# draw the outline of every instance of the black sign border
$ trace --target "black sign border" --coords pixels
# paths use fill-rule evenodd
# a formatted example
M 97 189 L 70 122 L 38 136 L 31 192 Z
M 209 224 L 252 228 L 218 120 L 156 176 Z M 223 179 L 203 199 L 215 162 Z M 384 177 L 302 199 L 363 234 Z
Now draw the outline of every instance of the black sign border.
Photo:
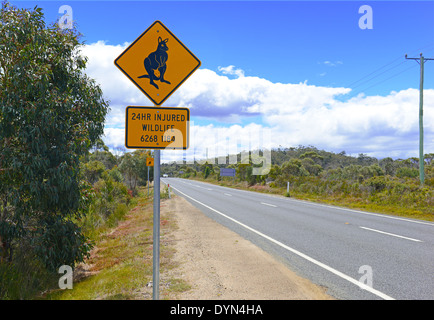
M 188 108 L 168 107 L 158 107 L 138 106 L 129 106 L 126 108 L 125 115 L 126 122 L 125 125 L 125 147 L 129 149 L 134 149 L 165 150 L 186 150 L 189 148 L 190 128 L 189 122 L 190 120 L 190 111 Z M 163 147 L 159 147 L 151 146 L 153 147 L 145 146 L 129 146 L 128 143 L 128 109 L 151 109 L 156 110 L 154 109 L 165 110 L 186 110 L 187 112 L 187 126 L 186 131 L 187 135 L 186 146 L 181 148 L 179 147 L 169 147 L 171 148 Z
M 162 22 L 157 20 L 149 27 L 126 49 L 122 53 L 122 54 L 117 57 L 114 62 L 117 67 L 136 85 L 136 87 L 140 89 L 155 105 L 159 106 L 171 96 L 186 80 L 194 72 L 201 66 L 201 61 L 181 42 Z M 140 86 L 134 79 L 130 77 L 126 71 L 122 69 L 122 68 L 117 62 L 132 46 L 152 28 L 157 23 L 161 24 L 161 25 L 175 40 L 179 42 L 179 44 L 183 46 L 198 63 L 196 67 L 181 81 L 179 83 L 175 88 L 171 91 L 159 102 L 156 101 L 142 88 Z

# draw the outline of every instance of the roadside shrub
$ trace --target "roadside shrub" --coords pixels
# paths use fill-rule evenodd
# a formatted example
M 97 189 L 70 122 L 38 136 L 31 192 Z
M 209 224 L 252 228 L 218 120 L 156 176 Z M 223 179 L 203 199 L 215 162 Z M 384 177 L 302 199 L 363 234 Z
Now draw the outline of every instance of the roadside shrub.
M 418 177 L 419 173 L 418 169 L 406 167 L 402 167 L 397 170 L 396 176 L 400 178 L 404 178 L 406 177 L 410 178 L 414 178 Z
M 204 179 L 207 179 L 211 172 L 211 169 L 207 166 L 204 171 Z
M 42 291 L 49 287 L 53 287 L 58 279 L 59 275 L 57 273 L 49 272 L 41 262 L 35 255 L 30 247 L 26 244 L 23 243 L 16 252 L 13 262 L 0 262 L 0 300 L 25 300 L 32 299 Z
M 374 176 L 376 177 L 372 177 L 365 181 L 364 184 L 370 187 L 371 193 L 382 191 L 386 186 L 387 184 L 386 178 L 385 180 L 384 176 Z
M 128 213 L 128 207 L 127 205 L 123 203 L 118 203 L 114 211 L 109 216 L 107 220 L 107 223 L 108 227 L 115 227 L 118 222 L 118 221 L 122 220 L 124 216 Z
M 107 218 L 111 214 L 113 213 L 118 203 L 128 204 L 131 198 L 127 187 L 122 183 L 114 181 L 112 178 L 107 176 L 105 180 L 101 179 L 94 185 L 94 187 L 96 194 L 96 198 L 94 204 L 97 213 Z
M 91 184 L 93 184 L 99 180 L 106 169 L 103 163 L 99 161 L 94 160 L 86 163 L 81 163 L 80 166 L 81 173 L 84 179 Z

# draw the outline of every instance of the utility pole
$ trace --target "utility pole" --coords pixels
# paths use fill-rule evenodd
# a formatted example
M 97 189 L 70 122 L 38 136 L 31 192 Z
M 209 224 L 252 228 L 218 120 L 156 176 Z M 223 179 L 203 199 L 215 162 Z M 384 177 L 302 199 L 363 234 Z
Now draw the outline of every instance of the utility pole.
M 423 92 L 424 70 L 424 62 L 428 60 L 434 60 L 434 58 L 424 58 L 421 52 L 419 58 L 408 58 L 406 53 L 405 58 L 410 59 L 414 60 L 419 63 L 420 67 L 420 92 L 419 115 L 419 170 L 420 182 L 422 186 L 424 183 L 424 162 L 423 139 Z

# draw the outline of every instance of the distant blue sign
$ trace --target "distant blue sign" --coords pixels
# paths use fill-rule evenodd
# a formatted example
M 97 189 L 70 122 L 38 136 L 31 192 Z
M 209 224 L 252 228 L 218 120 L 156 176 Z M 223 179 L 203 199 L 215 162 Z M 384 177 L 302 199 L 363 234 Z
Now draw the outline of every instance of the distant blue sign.
M 235 177 L 235 171 L 236 171 L 235 169 L 227 168 L 220 168 L 220 176 L 230 176 Z

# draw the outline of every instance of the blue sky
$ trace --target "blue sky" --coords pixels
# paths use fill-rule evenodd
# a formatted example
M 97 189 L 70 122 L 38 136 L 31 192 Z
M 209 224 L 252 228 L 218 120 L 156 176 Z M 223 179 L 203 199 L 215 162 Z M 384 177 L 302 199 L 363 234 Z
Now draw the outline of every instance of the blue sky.
M 434 57 L 434 1 L 428 1 L 233 1 L 10 1 L 20 7 L 33 7 L 37 4 L 44 9 L 46 22 L 54 22 L 60 17 L 59 6 L 66 4 L 72 7 L 74 19 L 89 49 L 102 55 L 117 47 L 121 53 L 121 48 L 133 41 L 156 20 L 162 21 L 202 62 L 201 68 L 167 102 L 167 106 L 189 106 L 196 125 L 204 128 L 211 125 L 215 128 L 245 128 L 256 125 L 276 130 L 280 145 L 289 147 L 297 144 L 313 145 L 326 150 L 339 152 L 345 150 L 349 153 L 365 153 L 380 157 L 390 155 L 397 157 L 417 156 L 417 118 L 419 78 L 419 65 L 414 61 L 404 59 L 405 54 L 416 58 L 422 51 L 425 57 Z M 110 86 L 103 77 L 124 77 L 113 65 L 105 66 L 90 63 L 89 72 L 107 88 L 107 96 L 113 103 L 113 119 L 121 114 L 123 108 L 135 101 L 141 105 L 149 105 L 149 100 L 139 92 L 122 101 L 122 97 L 109 92 Z M 425 64 L 426 112 L 426 152 L 434 152 L 434 115 L 434 101 L 434 60 Z M 373 29 L 359 28 L 359 19 L 364 15 L 358 12 L 362 4 L 372 7 Z M 360 115 L 353 111 L 348 114 L 363 119 L 349 128 L 345 127 L 346 118 L 334 121 L 347 111 L 365 107 L 370 109 Z M 122 129 L 122 121 L 108 120 L 107 128 Z M 192 86 L 200 81 L 209 87 L 197 93 Z M 295 129 L 285 131 L 285 122 L 290 126 L 293 120 Z M 317 135 L 311 134 L 320 126 L 325 126 Z M 415 111 L 416 117 L 410 121 L 408 113 Z M 405 104 L 410 102 L 414 104 L 414 110 Z M 328 131 L 331 135 L 328 140 L 323 137 Z M 286 107 L 284 99 L 293 100 Z M 116 144 L 108 137 L 106 142 Z M 99 49 L 91 44 L 100 43 Z M 228 88 L 235 90 L 228 95 Z M 385 121 L 376 121 L 383 116 Z M 308 121 L 316 116 L 318 120 Z M 132 91 L 137 90 L 131 83 Z

